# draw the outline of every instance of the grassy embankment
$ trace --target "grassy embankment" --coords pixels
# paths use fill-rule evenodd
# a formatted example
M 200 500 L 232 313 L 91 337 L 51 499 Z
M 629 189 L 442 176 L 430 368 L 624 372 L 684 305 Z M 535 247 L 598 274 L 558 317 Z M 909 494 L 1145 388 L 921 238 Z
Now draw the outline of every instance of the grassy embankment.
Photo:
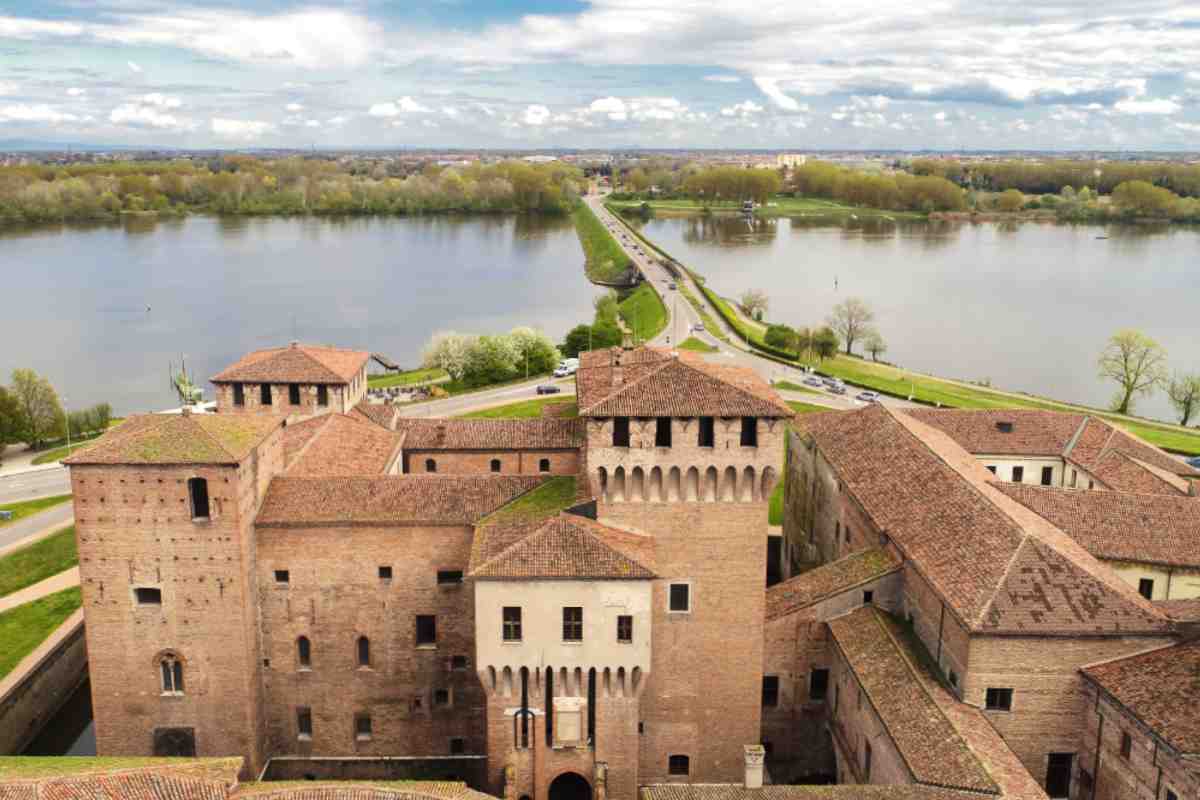
M 0 597 L 4 597 L 62 572 L 78 564 L 74 525 L 64 528 L 31 544 L 11 552 L 0 558 Z
M 572 213 L 575 228 L 585 255 L 585 272 L 590 281 L 614 283 L 622 281 L 632 265 L 632 261 L 587 204 L 580 202 Z
M 13 515 L 11 520 L 0 520 L 0 526 L 6 525 L 60 504 L 71 500 L 71 494 L 65 494 L 8 504 L 0 505 L 0 511 L 12 511 Z
M 372 389 L 388 388 L 399 386 L 406 386 L 440 380 L 448 378 L 447 372 L 438 368 L 420 368 L 412 370 L 378 375 L 368 375 L 368 386 Z
M 548 405 L 565 404 L 570 406 L 570 410 L 559 416 L 563 418 L 572 418 L 578 416 L 578 409 L 574 402 L 574 397 L 570 395 L 552 395 L 535 399 L 521 401 L 495 407 L 469 412 L 458 416 L 464 418 L 487 419 L 535 418 L 542 417 L 542 409 Z
M 682 342 L 677 345 L 679 349 L 702 353 L 708 353 L 715 352 L 717 348 L 708 344 L 693 336 L 690 336 Z
M 621 300 L 618 305 L 620 315 L 625 324 L 634 334 L 638 341 L 649 341 L 661 333 L 668 324 L 668 316 L 666 308 L 655 290 L 648 282 L 644 282 Z
M 754 212 L 756 216 L 769 218 L 782 217 L 879 217 L 893 219 L 919 219 L 927 216 L 922 213 L 860 207 L 820 198 L 776 196 L 770 200 L 768 205 L 757 207 Z M 703 202 L 696 199 L 675 199 L 647 200 L 610 200 L 608 204 L 617 209 L 639 208 L 645 201 L 654 212 L 668 216 L 704 213 L 706 209 L 719 213 L 741 213 L 742 201 L 731 201 Z
M 16 607 L 0 614 L 0 678 L 4 677 L 16 667 L 22 659 L 35 649 L 75 611 L 81 606 L 81 591 L 79 587 L 72 587 Z

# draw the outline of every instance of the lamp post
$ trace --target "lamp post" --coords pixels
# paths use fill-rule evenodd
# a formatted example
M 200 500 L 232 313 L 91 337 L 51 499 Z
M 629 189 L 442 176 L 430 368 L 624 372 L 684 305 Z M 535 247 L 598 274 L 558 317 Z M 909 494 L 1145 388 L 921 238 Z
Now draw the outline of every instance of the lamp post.
M 67 441 L 67 456 L 70 456 L 71 452 L 71 444 L 69 412 L 69 398 L 63 396 L 64 415 Z

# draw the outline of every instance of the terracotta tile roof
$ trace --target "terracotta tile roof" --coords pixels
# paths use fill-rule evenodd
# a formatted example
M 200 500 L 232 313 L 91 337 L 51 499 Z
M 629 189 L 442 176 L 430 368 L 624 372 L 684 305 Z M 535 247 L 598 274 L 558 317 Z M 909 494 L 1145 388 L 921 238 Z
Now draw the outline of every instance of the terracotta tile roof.
M 230 464 L 239 462 L 283 423 L 281 419 L 265 415 L 177 414 L 134 415 L 89 446 L 63 461 L 68 464 Z
M 294 344 L 288 346 L 258 350 L 246 355 L 210 379 L 214 383 L 237 382 L 301 383 L 318 384 L 344 384 L 350 382 L 362 369 L 371 356 L 368 352 L 321 346 Z
M 630 351 L 614 348 L 584 354 L 576 377 L 580 416 L 605 417 L 621 416 L 640 417 L 672 416 L 677 417 L 711 416 L 720 417 L 750 416 L 776 418 L 792 417 L 793 413 L 769 385 L 751 369 L 711 364 L 686 351 L 681 351 L 678 357 L 652 348 L 640 348 Z
M 1156 563 L 1171 566 L 1200 567 L 1200 499 L 1178 495 L 1170 496 L 1104 491 L 1084 491 L 999 482 L 992 482 L 995 488 L 1032 510 L 1071 537 L 1095 557 L 1108 560 Z
M 653 784 L 642 786 L 641 800 L 810 800 L 923 800 L 979 800 L 980 794 L 913 784 L 895 785 L 765 785 L 758 789 L 746 789 L 742 784 Z
M 38 794 L 40 800 L 227 800 L 227 787 L 220 782 L 153 772 L 139 771 L 138 772 L 97 775 L 48 781 L 40 785 Z
M 404 432 L 403 446 L 406 451 L 421 450 L 510 450 L 577 449 L 585 445 L 584 420 L 557 418 L 503 419 L 450 419 L 405 418 L 398 420 L 397 429 Z
M 331 415 L 320 415 L 298 422 L 291 423 L 284 429 L 283 440 L 285 466 L 290 466 L 304 448 L 328 422 Z
M 431 798 L 438 800 L 497 800 L 491 796 L 471 789 L 461 782 L 443 781 L 273 781 L 240 784 L 231 796 L 231 800 L 243 800 L 248 797 L 257 800 L 267 800 L 274 797 L 280 800 L 424 800 Z
M 1000 794 L 1000 789 L 963 737 L 935 700 L 917 672 L 916 661 L 906 653 L 884 613 L 873 607 L 864 607 L 828 622 L 833 639 L 852 670 L 916 782 L 961 790 Z
M 255 523 L 260 526 L 308 526 L 346 524 L 400 524 L 469 525 L 544 481 L 537 476 L 389 476 L 321 478 L 284 476 L 272 480 Z
M 856 552 L 836 561 L 821 566 L 769 587 L 766 593 L 766 620 L 775 619 L 898 570 L 901 564 L 887 549 L 873 548 Z
M 1186 623 L 1195 623 L 1200 622 L 1200 598 L 1178 600 L 1155 601 L 1154 605 L 1171 619 L 1177 622 Z
M 1083 668 L 1082 673 L 1119 702 L 1160 738 L 1181 754 L 1200 755 L 1200 716 L 1196 705 L 1200 692 L 1200 641 L 1191 641 Z
M 1117 450 L 1110 450 L 1095 462 L 1092 473 L 1104 487 L 1117 491 L 1178 496 L 1188 495 L 1190 481 L 1146 462 L 1131 457 Z
M 287 476 L 304 477 L 366 476 L 385 474 L 398 454 L 401 435 L 382 428 L 360 417 L 340 414 L 326 414 L 327 419 L 317 432 L 312 436 L 287 469 Z
M 560 514 L 533 527 L 529 534 L 495 556 L 471 569 L 470 574 L 479 578 L 564 578 L 642 579 L 655 577 L 653 570 L 654 541 L 651 537 L 618 530 L 589 519 L 570 514 Z
M 352 413 L 363 417 L 375 423 L 388 430 L 396 430 L 399 411 L 396 406 L 386 403 L 371 403 L 364 400 L 354 407 Z
M 887 533 L 968 629 L 992 633 L 1030 633 L 1054 634 L 1159 632 L 1170 629 L 1169 621 L 1125 582 L 1065 534 L 991 485 L 992 474 L 945 434 L 901 412 L 877 404 L 857 411 L 806 416 L 797 423 L 813 437 L 822 453 L 880 531 Z

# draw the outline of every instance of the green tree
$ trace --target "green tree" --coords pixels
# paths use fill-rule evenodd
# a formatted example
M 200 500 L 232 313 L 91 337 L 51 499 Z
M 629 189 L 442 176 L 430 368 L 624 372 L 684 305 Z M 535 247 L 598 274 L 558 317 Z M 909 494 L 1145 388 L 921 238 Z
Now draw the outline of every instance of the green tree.
M 1173 214 L 1180 199 L 1169 190 L 1154 185 L 1145 181 L 1135 180 L 1122 183 L 1112 191 L 1112 203 L 1119 212 L 1131 216 L 1154 217 L 1168 217 Z
M 19 408 L 22 439 L 35 449 L 41 447 L 46 440 L 62 436 L 65 431 L 65 417 L 55 390 L 48 381 L 30 369 L 15 369 L 12 374 L 12 385 L 10 391 L 16 400 Z
M 423 352 L 422 367 L 443 369 L 455 381 L 462 380 L 467 366 L 468 355 L 475 341 L 475 337 L 451 332 L 435 333 Z
M 764 339 L 767 344 L 780 350 L 796 352 L 798 348 L 798 339 L 796 331 L 789 326 L 780 324 L 773 324 L 768 326 L 765 334 Z
M 1025 203 L 1024 195 L 1019 190 L 1013 189 L 1007 189 L 997 197 L 996 202 L 998 210 L 1009 213 L 1019 211 Z
M 0 386 L 0 460 L 2 458 L 5 445 L 21 441 L 23 428 L 21 410 L 15 397 L 4 387 Z
M 847 355 L 852 353 L 853 345 L 868 331 L 875 316 L 873 311 L 863 300 L 856 298 L 849 298 L 834 307 L 828 319 L 827 323 L 845 344 L 845 351 Z
M 753 319 L 761 320 L 768 309 L 769 303 L 769 299 L 765 291 L 757 289 L 748 289 L 742 293 L 739 299 L 739 303 L 746 313 Z
M 1180 425 L 1186 427 L 1200 405 L 1200 374 L 1186 374 L 1178 373 L 1167 382 L 1166 392 L 1172 405 L 1180 416 Z
M 812 338 L 812 350 L 817 357 L 821 361 L 832 358 L 836 355 L 839 345 L 839 341 L 837 333 L 830 326 L 824 326 L 813 333 Z
M 881 334 L 876 330 L 872 329 L 867 332 L 863 338 L 863 343 L 865 351 L 871 355 L 873 361 L 878 361 L 880 355 L 887 351 L 887 345 Z
M 544 333 L 528 327 L 513 328 L 509 335 L 517 353 L 516 366 L 519 372 L 534 375 L 552 371 L 556 367 L 562 356 L 551 340 Z
M 1113 402 L 1113 408 L 1117 413 L 1128 414 L 1136 396 L 1149 394 L 1167 381 L 1167 353 L 1161 345 L 1140 331 L 1125 329 L 1113 334 L 1098 360 L 1099 376 L 1118 382 L 1119 388 Z
M 592 326 L 581 324 L 571 329 L 565 336 L 561 349 L 564 357 L 569 358 L 577 357 L 582 352 L 588 351 L 591 344 Z

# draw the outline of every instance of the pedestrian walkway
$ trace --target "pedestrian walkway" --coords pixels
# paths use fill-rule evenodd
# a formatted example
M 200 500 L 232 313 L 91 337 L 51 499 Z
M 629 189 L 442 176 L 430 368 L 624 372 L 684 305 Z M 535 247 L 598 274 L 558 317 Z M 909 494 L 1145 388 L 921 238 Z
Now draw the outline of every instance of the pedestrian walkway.
M 50 594 L 79 585 L 80 581 L 79 568 L 76 566 L 43 580 L 38 583 L 20 590 L 11 594 L 0 598 L 0 614 L 16 607 L 39 599 Z

